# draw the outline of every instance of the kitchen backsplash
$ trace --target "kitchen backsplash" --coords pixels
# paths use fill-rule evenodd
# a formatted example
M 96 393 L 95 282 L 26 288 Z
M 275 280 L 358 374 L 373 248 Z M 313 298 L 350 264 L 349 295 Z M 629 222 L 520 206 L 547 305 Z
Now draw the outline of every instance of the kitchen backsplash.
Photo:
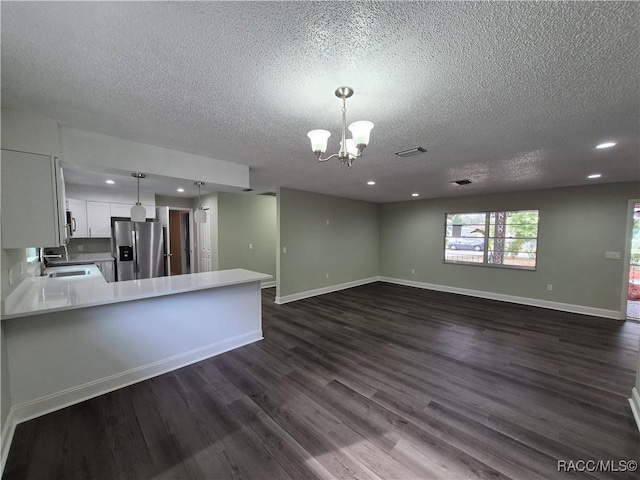
M 72 237 L 67 248 L 69 253 L 94 253 L 111 252 L 111 240 L 108 238 L 91 238 L 73 239 Z M 58 247 L 57 248 L 47 249 L 47 252 L 58 254 L 64 254 L 64 247 Z

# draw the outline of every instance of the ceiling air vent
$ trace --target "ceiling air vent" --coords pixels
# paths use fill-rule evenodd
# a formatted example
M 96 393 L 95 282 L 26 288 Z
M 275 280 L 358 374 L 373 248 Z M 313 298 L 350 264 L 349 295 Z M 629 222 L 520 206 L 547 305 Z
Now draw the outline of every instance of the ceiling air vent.
M 246 192 L 250 192 L 254 190 L 251 188 L 246 188 L 241 191 Z
M 458 180 L 450 182 L 450 183 L 460 185 L 468 185 L 474 182 L 468 179 L 464 179 L 462 180 Z
M 404 157 L 408 157 L 421 154 L 426 152 L 427 150 L 422 147 L 415 147 L 417 148 L 413 148 L 395 153 L 397 156 Z
M 276 197 L 276 193 L 274 192 L 264 192 L 259 194 L 259 195 L 270 196 Z

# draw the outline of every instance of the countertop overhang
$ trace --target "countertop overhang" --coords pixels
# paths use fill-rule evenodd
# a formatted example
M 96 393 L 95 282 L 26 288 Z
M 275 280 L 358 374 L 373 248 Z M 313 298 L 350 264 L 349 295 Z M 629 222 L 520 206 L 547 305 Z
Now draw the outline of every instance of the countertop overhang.
M 224 270 L 146 279 L 107 283 L 95 265 L 84 265 L 81 269 L 89 271 L 87 275 L 51 278 L 47 276 L 26 278 L 2 303 L 2 320 L 17 318 L 75 309 L 84 308 L 207 289 L 217 288 L 244 283 L 267 281 L 273 279 L 271 275 L 240 269 Z M 78 266 L 48 268 L 47 273 L 79 270 Z

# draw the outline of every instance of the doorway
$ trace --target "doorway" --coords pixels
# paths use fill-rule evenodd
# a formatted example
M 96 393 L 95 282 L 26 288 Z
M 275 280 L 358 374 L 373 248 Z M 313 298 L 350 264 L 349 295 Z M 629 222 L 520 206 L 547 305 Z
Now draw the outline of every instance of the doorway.
M 629 226 L 627 230 L 627 238 L 628 238 L 626 259 L 627 263 L 626 267 L 628 274 L 628 282 L 625 282 L 626 292 L 626 319 L 636 321 L 640 321 L 640 200 L 635 200 L 630 202 Z
M 168 223 L 170 252 L 169 257 L 170 257 L 169 266 L 171 275 L 179 275 L 192 273 L 192 252 L 193 248 L 192 244 L 191 225 L 191 210 L 174 209 L 170 206 Z

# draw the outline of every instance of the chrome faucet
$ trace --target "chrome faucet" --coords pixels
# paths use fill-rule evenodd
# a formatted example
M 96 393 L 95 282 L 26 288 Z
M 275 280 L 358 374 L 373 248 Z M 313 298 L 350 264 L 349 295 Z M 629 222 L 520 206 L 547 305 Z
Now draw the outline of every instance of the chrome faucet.
M 46 254 L 44 253 L 45 251 L 44 247 L 40 247 L 40 266 L 39 275 L 42 276 L 46 276 L 47 259 L 52 258 L 61 258 L 64 256 L 60 254 Z M 66 244 L 65 246 L 65 252 L 66 250 Z M 67 255 L 67 260 L 68 258 L 68 253 Z

